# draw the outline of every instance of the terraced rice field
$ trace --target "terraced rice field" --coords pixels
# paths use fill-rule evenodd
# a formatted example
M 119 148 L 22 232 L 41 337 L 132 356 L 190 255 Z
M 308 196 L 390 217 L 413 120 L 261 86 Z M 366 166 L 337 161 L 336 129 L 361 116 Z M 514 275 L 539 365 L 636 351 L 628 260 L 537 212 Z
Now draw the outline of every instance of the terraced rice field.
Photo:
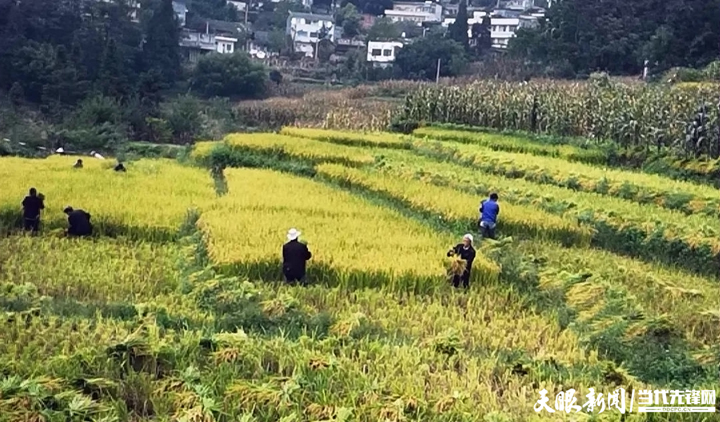
M 187 162 L 144 160 L 128 163 L 128 173 L 118 175 L 102 162 L 88 159 L 84 169 L 72 169 L 73 157 L 30 160 L 0 157 L 0 173 L 5 183 L 0 195 L 0 292 L 0 421 L 483 421 L 718 421 L 718 413 L 640 413 L 629 409 L 630 392 L 648 389 L 719 391 L 720 293 L 716 215 L 709 211 L 720 197 L 712 188 L 675 182 L 655 176 L 593 167 L 590 155 L 509 138 L 483 138 L 483 133 L 421 128 L 414 136 L 286 128 L 279 134 L 232 135 L 222 142 L 197 144 Z M 467 231 L 475 234 L 478 203 L 492 191 L 500 193 L 501 210 L 497 241 L 476 238 L 477 256 L 470 291 L 456 291 L 447 283 L 448 251 Z M 626 414 L 615 408 L 574 413 L 535 411 L 540 389 L 548 390 L 552 408 L 558 392 L 574 388 L 581 407 L 590 387 L 607 397 L 620 386 L 628 391 Z M 288 228 L 299 228 L 313 255 L 308 268 L 309 287 L 291 287 L 281 282 L 280 250 Z M 31 185 L 47 196 L 41 236 L 24 236 L 18 232 L 20 200 Z M 61 237 L 66 204 L 90 211 L 98 229 L 91 239 L 69 240 Z M 682 207 L 667 205 L 683 193 L 690 197 Z

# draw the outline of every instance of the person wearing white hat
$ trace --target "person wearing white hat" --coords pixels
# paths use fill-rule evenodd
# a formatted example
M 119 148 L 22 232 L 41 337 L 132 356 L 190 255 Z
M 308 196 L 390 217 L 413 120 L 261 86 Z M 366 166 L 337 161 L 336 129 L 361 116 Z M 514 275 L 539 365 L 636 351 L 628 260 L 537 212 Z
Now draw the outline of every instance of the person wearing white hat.
M 299 282 L 304 282 L 307 261 L 311 259 L 312 255 L 307 246 L 298 240 L 301 232 L 292 227 L 287 234 L 288 242 L 284 244 L 282 249 L 283 263 L 283 273 L 287 282 L 291 284 Z
M 466 266 L 462 275 L 455 275 L 453 278 L 453 286 L 459 289 L 461 280 L 463 286 L 465 289 L 469 288 L 469 283 L 471 272 L 473 262 L 476 256 L 476 252 L 472 244 L 473 242 L 473 236 L 470 234 L 465 234 L 462 242 L 447 252 L 448 257 L 455 255 L 466 261 Z

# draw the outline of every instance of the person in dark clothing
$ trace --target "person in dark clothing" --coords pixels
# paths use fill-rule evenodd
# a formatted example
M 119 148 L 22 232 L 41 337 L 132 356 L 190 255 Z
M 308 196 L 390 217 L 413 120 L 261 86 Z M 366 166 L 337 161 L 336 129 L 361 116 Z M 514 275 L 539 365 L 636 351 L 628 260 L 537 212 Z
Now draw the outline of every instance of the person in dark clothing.
M 498 199 L 498 195 L 496 193 L 492 193 L 489 198 L 489 200 L 483 200 L 480 205 L 479 210 L 480 214 L 479 227 L 480 231 L 484 238 L 488 238 L 495 239 L 495 229 L 497 222 L 497 218 L 499 214 L 500 210 L 499 204 L 497 203 Z
M 40 218 L 41 210 L 45 209 L 43 198 L 37 194 L 37 190 L 34 188 L 30 188 L 29 195 L 25 197 L 22 203 L 24 223 L 24 229 L 34 234 L 39 231 Z
M 453 280 L 453 287 L 458 288 L 462 280 L 462 284 L 465 289 L 469 288 L 469 285 L 472 267 L 473 262 L 476 256 L 476 252 L 472 244 L 473 238 L 471 234 L 466 234 L 463 238 L 463 242 L 457 245 L 446 253 L 448 257 L 455 255 L 466 261 L 466 265 L 465 269 L 461 275 L 454 275 Z
M 124 166 L 121 162 L 117 162 L 119 163 L 114 167 L 114 171 L 119 172 L 126 172 L 126 168 Z
M 284 244 L 282 249 L 283 261 L 283 273 L 288 283 L 293 284 L 297 282 L 303 282 L 306 270 L 306 262 L 313 256 L 306 245 L 298 241 L 298 239 L 301 233 L 293 228 L 287 233 L 288 242 Z
M 69 206 L 64 209 L 64 213 L 68 214 L 68 219 L 69 227 L 67 231 L 67 236 L 91 236 L 93 227 L 90 221 L 91 215 L 83 210 L 79 209 L 76 210 Z
M 83 163 L 82 159 L 78 159 L 74 165 L 73 167 L 76 168 L 83 168 Z

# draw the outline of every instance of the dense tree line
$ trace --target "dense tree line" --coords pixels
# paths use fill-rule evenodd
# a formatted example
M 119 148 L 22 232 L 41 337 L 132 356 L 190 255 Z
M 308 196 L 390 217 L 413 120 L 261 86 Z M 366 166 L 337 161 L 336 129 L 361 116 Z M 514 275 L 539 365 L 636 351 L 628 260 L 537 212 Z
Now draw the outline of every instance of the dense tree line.
M 188 71 L 182 65 L 179 43 L 180 30 L 171 0 L 143 0 L 140 9 L 134 9 L 130 1 L 64 0 L 0 0 L 0 99 L 10 100 L 1 102 L 0 133 L 37 145 L 108 149 L 128 140 L 173 141 L 186 142 L 198 128 L 187 131 L 186 124 L 199 122 L 186 116 L 191 108 L 199 114 L 202 108 L 196 99 L 188 97 L 177 98 L 177 93 L 188 89 L 199 96 L 256 97 L 264 95 L 268 73 L 263 67 L 255 65 L 242 53 L 225 59 L 211 55 L 203 57 L 197 67 L 205 71 Z M 31 124 L 26 116 L 35 116 Z
M 554 3 L 537 29 L 521 29 L 510 45 L 511 52 L 517 56 L 552 68 L 560 75 L 587 74 L 596 71 L 604 71 L 616 74 L 640 74 L 646 59 L 654 72 L 661 72 L 675 66 L 702 67 L 718 58 L 718 43 L 720 39 L 720 0 L 613 0 L 598 2 L 579 0 L 564 0 Z
M 140 25 L 130 19 L 134 11 L 127 3 L 86 0 L 4 0 L 0 15 L 5 17 L 0 23 L 0 89 L 12 90 L 28 102 L 41 104 L 47 109 L 59 110 L 76 105 L 87 97 L 96 94 L 126 99 L 136 96 L 152 98 L 159 91 L 173 86 L 181 76 L 180 58 L 178 50 L 178 30 L 171 0 L 160 0 L 143 5 L 145 13 L 140 13 L 138 18 L 144 20 Z

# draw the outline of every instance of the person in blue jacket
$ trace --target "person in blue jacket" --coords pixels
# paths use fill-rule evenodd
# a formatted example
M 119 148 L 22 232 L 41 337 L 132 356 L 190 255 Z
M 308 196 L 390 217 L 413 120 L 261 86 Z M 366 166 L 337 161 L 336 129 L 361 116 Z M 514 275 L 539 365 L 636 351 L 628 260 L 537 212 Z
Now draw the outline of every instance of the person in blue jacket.
M 482 201 L 479 208 L 480 217 L 479 224 L 480 231 L 484 239 L 485 238 L 495 239 L 495 229 L 497 222 L 497 218 L 499 214 L 500 210 L 499 204 L 497 203 L 498 199 L 498 195 L 495 193 L 491 193 L 488 199 Z

